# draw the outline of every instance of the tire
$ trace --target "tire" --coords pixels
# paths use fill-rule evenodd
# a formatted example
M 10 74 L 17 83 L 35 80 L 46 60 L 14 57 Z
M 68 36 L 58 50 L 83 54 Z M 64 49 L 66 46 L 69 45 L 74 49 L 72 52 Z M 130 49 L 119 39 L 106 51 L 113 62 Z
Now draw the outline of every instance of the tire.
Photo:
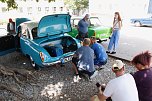
M 31 56 L 29 56 L 31 64 L 32 67 L 36 70 L 40 70 L 40 66 L 39 66 L 36 64 Z
M 140 27 L 141 25 L 140 21 L 136 21 L 135 24 L 136 27 Z
M 99 39 L 98 40 L 97 42 L 99 43 L 102 43 L 103 40 Z

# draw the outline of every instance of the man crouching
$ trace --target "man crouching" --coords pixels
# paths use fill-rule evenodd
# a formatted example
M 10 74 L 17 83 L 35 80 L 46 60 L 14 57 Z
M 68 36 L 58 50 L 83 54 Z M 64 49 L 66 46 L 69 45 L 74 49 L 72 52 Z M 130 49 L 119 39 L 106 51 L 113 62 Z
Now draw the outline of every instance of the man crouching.
M 90 43 L 91 42 L 89 38 L 85 38 L 83 41 L 83 46 L 82 46 L 78 49 L 76 51 L 72 60 L 72 61 L 74 65 L 75 66 L 73 66 L 76 73 L 76 78 L 79 79 L 79 74 L 84 73 L 88 75 L 89 77 L 89 79 L 91 79 L 97 75 L 97 71 L 95 71 L 94 64 L 94 51 L 89 47 Z

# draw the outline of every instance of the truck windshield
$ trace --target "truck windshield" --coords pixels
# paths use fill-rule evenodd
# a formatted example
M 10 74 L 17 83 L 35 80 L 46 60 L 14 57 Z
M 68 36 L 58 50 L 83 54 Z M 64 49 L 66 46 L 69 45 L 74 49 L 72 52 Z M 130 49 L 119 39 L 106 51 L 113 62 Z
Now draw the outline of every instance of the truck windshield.
M 92 26 L 101 26 L 102 24 L 100 20 L 98 19 L 100 18 L 94 17 L 92 18 L 90 18 L 91 27 Z

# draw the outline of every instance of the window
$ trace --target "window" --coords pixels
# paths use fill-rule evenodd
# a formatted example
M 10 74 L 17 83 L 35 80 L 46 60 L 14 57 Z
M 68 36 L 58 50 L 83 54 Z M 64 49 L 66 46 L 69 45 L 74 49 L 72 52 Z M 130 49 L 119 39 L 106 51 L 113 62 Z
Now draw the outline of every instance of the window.
M 33 14 L 32 13 L 32 7 L 29 7 L 27 8 L 28 14 L 29 15 Z
M 53 12 L 56 12 L 56 7 L 53 7 Z
M 95 18 L 90 18 L 90 22 L 92 26 L 101 26 L 102 24 L 98 18 L 94 17 Z
M 60 11 L 62 12 L 63 11 L 63 7 L 60 7 Z
M 23 13 L 23 8 L 21 7 L 19 7 L 19 12 L 22 13 Z
M 41 7 L 38 7 L 38 12 L 41 12 Z
M 48 13 L 49 11 L 49 7 L 45 7 L 45 13 Z
M 4 7 L 2 7 L 2 11 L 3 13 L 7 11 L 8 10 Z
M 27 28 L 28 27 L 22 26 L 22 32 L 21 30 L 22 34 L 22 37 L 26 38 L 27 36 L 27 30 L 26 32 Z
M 74 22 L 74 26 L 79 24 L 77 23 L 81 20 L 79 19 L 75 19 Z
M 36 27 L 31 30 L 33 38 L 33 39 L 37 38 L 37 27 Z

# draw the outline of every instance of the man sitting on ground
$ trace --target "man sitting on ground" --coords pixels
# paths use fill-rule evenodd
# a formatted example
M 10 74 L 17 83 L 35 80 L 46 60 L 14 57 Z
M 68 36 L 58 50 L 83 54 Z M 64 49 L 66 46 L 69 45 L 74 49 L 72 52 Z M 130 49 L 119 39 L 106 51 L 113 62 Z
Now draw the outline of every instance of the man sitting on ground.
M 78 49 L 76 51 L 72 60 L 72 61 L 74 65 L 73 67 L 74 67 L 76 74 L 76 78 L 79 78 L 79 74 L 84 73 L 88 75 L 91 80 L 95 75 L 96 77 L 97 73 L 95 70 L 94 65 L 94 51 L 89 47 L 90 43 L 90 39 L 89 38 L 85 38 L 83 41 L 83 46 L 82 46 Z
M 135 82 L 135 81 L 132 75 L 128 73 L 125 74 L 125 70 L 123 62 L 120 60 L 116 60 L 112 68 L 112 70 L 115 74 L 116 76 L 116 78 L 112 80 L 107 84 L 105 89 L 103 93 L 100 86 L 99 88 L 99 92 L 97 96 L 93 96 L 91 99 L 91 101 L 104 101 L 109 97 L 111 97 L 112 101 L 139 101 L 137 88 Z
M 108 56 L 106 52 L 104 47 L 100 44 L 96 42 L 96 40 L 95 36 L 93 36 L 89 39 L 91 39 L 91 47 L 94 51 L 95 57 L 94 61 L 94 65 L 97 65 L 99 70 L 100 68 L 101 70 L 101 66 L 106 64 L 107 62 Z

